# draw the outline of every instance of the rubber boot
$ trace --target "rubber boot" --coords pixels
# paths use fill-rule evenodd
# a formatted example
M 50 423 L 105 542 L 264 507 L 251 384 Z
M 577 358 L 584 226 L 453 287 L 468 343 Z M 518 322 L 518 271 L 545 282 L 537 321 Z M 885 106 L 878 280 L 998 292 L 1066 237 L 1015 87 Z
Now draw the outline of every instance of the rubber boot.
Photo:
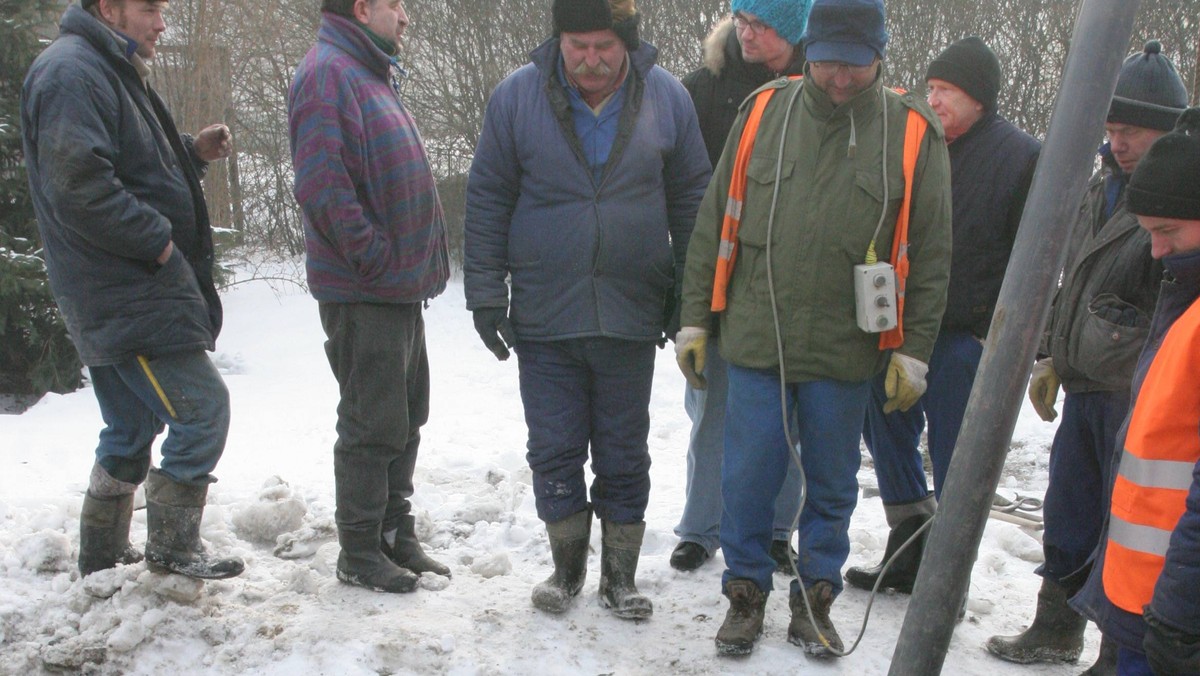
M 645 521 L 628 524 L 618 524 L 608 521 L 602 521 L 601 577 L 599 584 L 600 599 L 603 606 L 612 610 L 614 615 L 623 619 L 645 619 L 653 614 L 653 603 L 638 591 L 635 585 L 635 576 L 645 529 Z
M 571 601 L 580 591 L 586 577 L 592 515 L 591 509 L 583 510 L 560 521 L 546 524 L 555 571 L 544 581 L 535 586 L 532 592 L 532 603 L 536 608 L 553 613 L 561 613 L 567 610 Z
M 716 635 L 715 642 L 718 654 L 724 656 L 741 656 L 749 654 L 762 633 L 767 595 L 756 583 L 748 579 L 734 579 L 726 583 L 724 592 L 729 600 L 730 605 L 724 620 Z
M 143 555 L 129 543 L 129 534 L 134 498 L 132 493 L 108 497 L 97 497 L 89 491 L 85 496 L 80 517 L 80 539 L 78 565 L 81 574 L 85 576 L 97 571 L 112 568 L 119 564 L 133 564 L 143 560 Z
M 853 587 L 869 591 L 873 589 L 886 563 L 893 561 L 880 585 L 880 589 L 891 589 L 904 594 L 911 594 L 917 575 L 928 531 L 924 532 L 897 557 L 894 556 L 907 540 L 931 519 L 936 508 L 936 503 L 931 496 L 918 502 L 893 506 L 885 505 L 885 513 L 891 528 L 882 561 L 878 564 L 869 568 L 851 567 L 844 575 L 846 582 Z
M 805 599 L 798 594 L 792 595 L 789 600 L 791 619 L 788 630 L 788 642 L 803 647 L 806 653 L 815 657 L 838 657 L 832 650 L 843 651 L 843 643 L 831 620 L 830 611 L 834 599 L 832 584 L 823 580 L 816 583 L 805 591 L 808 604 L 806 609 Z M 808 613 L 810 608 L 816 624 L 810 621 Z
M 334 461 L 336 504 L 335 517 L 341 549 L 336 565 L 336 577 L 340 582 L 376 591 L 394 593 L 404 593 L 416 590 L 419 576 L 397 565 L 383 550 L 382 521 L 388 496 L 387 475 L 382 466 L 386 461 L 371 456 L 355 455 L 335 451 Z
M 208 554 L 200 538 L 200 526 L 208 489 L 208 485 L 193 485 L 176 482 L 159 470 L 153 468 L 147 477 L 146 486 L 148 536 L 145 557 L 151 569 L 178 574 L 199 579 L 226 579 L 242 574 L 245 563 L 239 558 L 218 558 Z
M 1081 654 L 1086 620 L 1067 605 L 1069 593 L 1062 585 L 1048 579 L 1043 579 L 1038 598 L 1036 614 L 1032 625 L 1021 634 L 1006 637 L 994 636 L 987 640 L 986 648 L 990 654 L 1006 661 L 1023 664 L 1036 663 L 1075 663 Z
M 1106 636 L 1102 635 L 1101 642 L 1098 656 L 1095 663 L 1080 676 L 1117 676 L 1118 645 Z
M 403 515 L 396 531 L 393 544 L 388 545 L 386 534 L 381 544 L 381 548 L 387 557 L 397 565 L 418 575 L 427 572 L 450 577 L 451 573 L 449 567 L 427 556 L 415 534 L 415 518 L 411 515 Z

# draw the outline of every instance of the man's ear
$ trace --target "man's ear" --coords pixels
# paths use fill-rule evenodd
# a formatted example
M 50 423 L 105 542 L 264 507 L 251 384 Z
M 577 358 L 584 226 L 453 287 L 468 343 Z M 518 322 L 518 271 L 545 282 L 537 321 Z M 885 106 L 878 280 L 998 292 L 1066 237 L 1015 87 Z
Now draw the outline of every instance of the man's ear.
M 352 14 L 355 20 L 359 21 L 361 23 L 368 23 L 369 15 L 369 8 L 372 0 L 355 0 L 355 1 L 352 7 Z

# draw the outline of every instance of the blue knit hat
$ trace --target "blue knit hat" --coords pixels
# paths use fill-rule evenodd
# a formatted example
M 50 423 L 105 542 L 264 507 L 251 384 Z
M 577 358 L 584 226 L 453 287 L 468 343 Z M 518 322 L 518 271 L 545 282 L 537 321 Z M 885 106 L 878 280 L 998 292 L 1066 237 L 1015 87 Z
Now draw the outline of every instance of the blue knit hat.
M 805 46 L 807 61 L 835 61 L 860 66 L 868 65 L 877 57 L 884 58 L 888 35 L 885 26 L 885 12 L 882 0 L 814 0 L 809 17 L 807 29 L 801 39 Z
M 734 14 L 747 13 L 755 16 L 765 24 L 775 30 L 778 35 L 792 45 L 798 44 L 805 31 L 809 12 L 814 0 L 732 0 L 731 9 Z

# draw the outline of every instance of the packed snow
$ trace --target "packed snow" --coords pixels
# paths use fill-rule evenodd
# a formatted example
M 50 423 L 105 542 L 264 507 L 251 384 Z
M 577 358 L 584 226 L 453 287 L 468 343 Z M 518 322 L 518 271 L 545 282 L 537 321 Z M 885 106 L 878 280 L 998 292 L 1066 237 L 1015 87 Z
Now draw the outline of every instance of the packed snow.
M 324 355 L 316 304 L 303 290 L 249 280 L 224 294 L 226 325 L 212 358 L 226 377 L 234 408 L 228 445 L 211 487 L 201 533 L 211 549 L 247 560 L 243 576 L 211 583 L 149 572 L 142 563 L 80 577 L 76 569 L 79 513 L 101 420 L 91 391 L 48 396 L 24 413 L 0 418 L 0 674 L 84 673 L 89 674 L 779 674 L 801 669 L 820 674 L 886 674 L 908 601 L 906 596 L 880 594 L 858 651 L 842 659 L 818 662 L 787 642 L 787 577 L 776 574 L 763 635 L 751 657 L 718 658 L 712 641 L 727 608 L 720 591 L 721 555 L 693 573 L 679 573 L 667 565 L 684 496 L 686 449 L 690 425 L 682 404 L 684 384 L 669 350 L 657 355 L 650 438 L 653 483 L 637 584 L 656 604 L 652 619 L 636 623 L 615 618 L 597 603 L 599 527 L 593 529 L 588 581 L 569 613 L 554 617 L 532 608 L 528 593 L 552 568 L 544 526 L 537 518 L 524 454 L 525 430 L 514 360 L 499 363 L 479 342 L 464 304 L 461 280 L 456 280 L 425 312 L 433 382 L 431 419 L 423 431 L 413 500 L 418 534 L 431 555 L 452 567 L 452 580 L 426 574 L 415 594 L 380 594 L 340 584 L 332 574 L 337 556 L 332 461 L 337 389 Z M 974 568 L 966 618 L 958 625 L 945 662 L 944 674 L 1076 674 L 1096 657 L 1100 635 L 1089 626 L 1081 665 L 1020 667 L 995 660 L 982 649 L 988 635 L 1018 633 L 1032 619 L 1041 549 L 1034 536 L 1013 524 L 990 519 Z M 1042 422 L 1024 405 L 999 490 L 1003 495 L 1043 497 L 1053 425 Z M 873 565 L 883 553 L 887 532 L 866 450 L 859 480 L 864 492 L 851 526 L 850 565 Z M 854 642 L 869 594 L 848 588 L 834 605 L 832 616 L 847 646 Z M 139 490 L 132 534 L 135 545 L 145 542 L 144 500 Z

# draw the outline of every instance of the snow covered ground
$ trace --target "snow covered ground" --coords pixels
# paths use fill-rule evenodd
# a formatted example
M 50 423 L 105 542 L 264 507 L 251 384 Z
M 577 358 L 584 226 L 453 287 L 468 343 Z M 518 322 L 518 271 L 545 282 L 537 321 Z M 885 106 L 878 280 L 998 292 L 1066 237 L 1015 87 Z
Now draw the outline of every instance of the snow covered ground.
M 651 412 L 652 489 L 638 582 L 655 603 L 654 618 L 637 624 L 614 618 L 597 604 L 598 556 L 591 556 L 588 581 L 573 610 L 558 618 L 532 609 L 528 591 L 552 569 L 544 528 L 536 517 L 524 454 L 525 433 L 514 359 L 501 364 L 479 343 L 464 305 L 461 282 L 456 280 L 425 314 L 433 380 L 432 420 L 424 429 L 414 500 L 420 534 L 431 554 L 453 567 L 452 581 L 427 575 L 416 593 L 386 596 L 336 582 L 332 451 L 337 390 L 325 359 L 315 301 L 297 289 L 274 290 L 261 281 L 239 285 L 225 295 L 226 327 L 213 358 L 225 375 L 233 399 L 233 427 L 204 518 L 203 535 L 217 551 L 244 556 L 248 569 L 237 579 L 205 583 L 151 573 L 141 563 L 80 578 L 75 568 L 78 517 L 100 421 L 95 398 L 87 389 L 66 396 L 50 395 L 20 416 L 0 416 L 0 675 L 70 671 L 94 674 L 778 674 L 800 669 L 820 674 L 886 674 L 907 605 L 905 596 L 883 596 L 875 603 L 865 638 L 855 654 L 837 661 L 813 661 L 786 641 L 787 592 L 770 595 L 764 636 L 750 658 L 717 658 L 712 641 L 727 606 L 720 593 L 721 557 L 692 573 L 678 573 L 667 564 L 683 499 L 688 422 L 682 406 L 683 382 L 668 351 L 659 352 Z M 1019 632 L 1032 617 L 1041 546 L 1015 526 L 990 519 L 975 567 L 966 619 L 958 626 L 945 663 L 944 674 L 1076 674 L 1082 666 L 1020 667 L 992 659 L 981 647 L 990 634 Z M 1042 423 L 1027 405 L 1021 414 L 1000 492 L 1042 497 L 1053 425 Z M 850 565 L 873 564 L 883 552 L 887 532 L 879 500 L 862 498 L 852 524 Z M 833 617 L 848 646 L 852 642 L 867 606 L 867 593 L 849 588 L 834 605 Z M 1089 665 L 1098 650 L 1099 634 L 1090 626 L 1081 666 Z M 145 541 L 145 515 L 134 513 L 133 541 Z M 865 488 L 876 484 L 866 464 L 858 477 Z M 599 552 L 599 527 L 593 530 L 593 550 Z M 776 575 L 777 590 L 787 589 L 785 576 Z

